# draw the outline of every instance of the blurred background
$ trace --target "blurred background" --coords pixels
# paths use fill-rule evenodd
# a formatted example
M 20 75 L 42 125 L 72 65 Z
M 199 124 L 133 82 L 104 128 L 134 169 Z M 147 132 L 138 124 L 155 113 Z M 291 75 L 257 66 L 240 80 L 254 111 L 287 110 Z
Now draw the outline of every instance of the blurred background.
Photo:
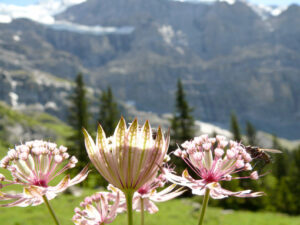
M 165 129 L 171 128 L 172 141 L 170 151 L 185 140 L 204 133 L 211 135 L 221 134 L 250 145 L 279 149 L 284 153 L 270 156 L 271 164 L 262 159 L 256 163 L 260 174 L 269 173 L 257 182 L 236 180 L 228 186 L 232 191 L 248 188 L 265 191 L 268 195 L 257 199 L 230 199 L 212 202 L 207 224 L 231 224 L 234 216 L 242 218 L 236 224 L 300 224 L 300 200 L 300 0 L 272 0 L 102 0 L 0 0 L 0 157 L 4 156 L 9 148 L 24 141 L 35 139 L 45 139 L 66 145 L 80 159 L 81 167 L 88 161 L 80 128 L 85 127 L 91 132 L 96 132 L 97 121 L 102 124 L 107 133 L 111 136 L 121 114 L 130 122 L 136 116 L 142 124 L 148 118 L 154 128 L 160 124 Z M 0 219 L 7 224 L 23 224 L 24 218 L 31 224 L 40 224 L 32 218 L 43 216 L 29 213 L 28 209 L 0 209 Z M 196 220 L 200 198 L 190 198 L 162 204 L 161 208 L 182 207 L 181 201 L 187 201 L 184 205 L 187 215 Z M 82 200 L 83 196 L 64 196 L 55 204 L 63 210 L 69 208 L 66 214 L 66 224 L 71 224 L 74 202 Z M 176 211 L 165 210 L 163 217 L 159 212 L 149 224 L 156 224 L 159 219 L 163 224 L 188 224 L 185 219 L 175 215 L 175 220 L 170 222 Z M 82 188 L 88 192 L 107 184 L 95 171 Z M 17 213 L 25 217 L 11 219 L 11 215 Z M 185 167 L 176 161 L 178 172 Z M 247 211 L 262 211 L 255 214 Z

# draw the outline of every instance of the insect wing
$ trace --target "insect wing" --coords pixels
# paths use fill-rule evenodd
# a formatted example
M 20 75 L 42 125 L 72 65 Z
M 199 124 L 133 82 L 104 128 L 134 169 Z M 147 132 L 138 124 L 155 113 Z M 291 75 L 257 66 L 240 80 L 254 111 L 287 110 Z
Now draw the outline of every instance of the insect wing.
M 282 151 L 275 149 L 259 149 L 265 152 L 274 153 L 278 154 L 281 153 L 282 153 Z

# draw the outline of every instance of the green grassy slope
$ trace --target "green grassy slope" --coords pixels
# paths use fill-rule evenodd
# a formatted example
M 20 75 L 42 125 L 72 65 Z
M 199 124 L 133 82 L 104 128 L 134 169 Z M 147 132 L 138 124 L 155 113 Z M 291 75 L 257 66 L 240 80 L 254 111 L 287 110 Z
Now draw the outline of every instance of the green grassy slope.
M 260 225 L 300 225 L 300 217 L 292 217 L 281 214 L 258 212 L 236 211 L 227 211 L 217 208 L 208 208 L 204 225 L 251 225 L 255 224 Z M 191 201 L 184 199 L 178 199 L 159 204 L 160 211 L 154 215 L 146 214 L 146 221 L 145 225 L 196 225 L 198 219 L 199 213 L 198 209 L 194 209 Z M 22 208 L 0 208 L 0 224 L 11 225 L 48 225 L 53 224 L 52 218 L 49 215 L 45 205 L 39 205 L 41 206 Z M 85 190 L 83 196 L 79 197 L 75 197 L 71 195 L 62 195 L 58 197 L 50 202 L 57 213 L 62 225 L 69 225 L 73 224 L 71 220 L 74 208 L 79 206 L 79 202 L 87 195 L 94 192 L 90 190 Z M 116 221 L 111 224 L 113 225 L 127 225 L 126 215 L 122 214 L 117 217 Z M 135 225 L 139 224 L 139 214 L 135 213 Z
M 10 131 L 10 127 L 19 126 L 23 128 L 27 131 L 33 133 L 38 133 L 43 135 L 45 140 L 54 141 L 58 144 L 62 144 L 66 145 L 67 138 L 73 130 L 64 123 L 55 117 L 45 113 L 33 113 L 25 114 L 15 110 L 11 109 L 9 106 L 2 102 L 0 102 L 0 157 L 5 156 L 8 147 L 12 147 L 15 145 L 20 144 L 20 142 L 16 143 L 10 143 L 7 141 L 11 135 L 16 135 Z M 24 137 L 14 137 L 14 139 L 21 141 Z

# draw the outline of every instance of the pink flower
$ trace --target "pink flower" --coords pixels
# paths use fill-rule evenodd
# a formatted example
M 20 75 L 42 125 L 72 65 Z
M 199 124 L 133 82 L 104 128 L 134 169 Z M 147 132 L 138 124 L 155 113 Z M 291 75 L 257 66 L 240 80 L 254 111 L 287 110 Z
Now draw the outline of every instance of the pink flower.
M 43 203 L 43 196 L 45 195 L 49 200 L 54 198 L 59 193 L 71 186 L 81 182 L 88 176 L 88 167 L 86 166 L 77 176 L 70 180 L 70 175 L 66 175 L 56 186 L 49 186 L 49 182 L 69 169 L 75 167 L 77 160 L 74 156 L 69 159 L 69 155 L 66 148 L 63 146 L 58 147 L 55 143 L 35 140 L 37 141 L 26 142 L 25 144 L 17 146 L 13 149 L 9 150 L 7 155 L 1 161 L 1 167 L 10 171 L 13 178 L 13 180 L 6 179 L 2 174 L 0 177 L 0 181 L 5 182 L 5 184 L 0 184 L 2 188 L 6 186 L 15 184 L 24 186 L 23 193 L 14 194 L 0 193 L 0 200 L 5 201 L 14 201 L 0 206 L 5 207 L 18 206 L 23 207 L 31 205 L 34 206 Z
M 90 197 L 86 197 L 84 201 L 79 204 L 84 209 L 82 210 L 79 208 L 75 208 L 75 214 L 72 219 L 76 225 L 102 225 L 112 223 L 116 217 L 118 210 L 119 205 L 120 197 L 119 193 L 116 194 L 107 192 L 100 192 L 95 194 Z
M 181 145 L 185 150 L 177 149 L 174 154 L 177 156 L 182 158 L 187 164 L 200 178 L 199 180 L 192 178 L 186 169 L 183 173 L 181 177 L 177 176 L 167 170 L 165 172 L 167 177 L 171 182 L 189 187 L 192 191 L 193 194 L 200 195 L 204 195 L 206 189 L 210 189 L 210 195 L 212 198 L 219 199 L 230 196 L 243 197 L 257 197 L 264 194 L 261 192 L 251 192 L 251 190 L 246 190 L 237 192 L 233 192 L 223 189 L 219 183 L 221 181 L 229 181 L 233 179 L 243 179 L 245 178 L 258 179 L 257 172 L 254 172 L 250 175 L 246 177 L 232 177 L 232 175 L 242 171 L 252 170 L 252 167 L 250 163 L 252 159 L 243 146 L 235 141 L 227 141 L 225 137 L 221 136 L 217 136 L 216 138 L 210 138 L 206 135 L 194 138 L 192 141 L 187 141 Z
M 158 192 L 157 189 L 159 188 L 163 188 L 167 182 L 162 173 L 156 178 L 151 181 L 145 184 L 136 191 L 133 196 L 133 210 L 140 212 L 142 208 L 152 214 L 158 211 L 157 205 L 156 207 L 155 202 L 162 202 L 167 201 L 179 196 L 186 191 L 182 188 L 176 189 L 178 190 L 173 191 L 177 184 L 173 184 L 162 190 Z M 126 207 L 125 196 L 116 188 L 109 184 L 108 189 L 116 193 L 121 193 L 121 197 L 119 209 L 122 211 L 126 211 Z
M 113 136 L 106 138 L 105 134 L 100 124 L 99 125 L 95 144 L 89 134 L 84 129 L 86 148 L 90 159 L 101 175 L 110 183 L 124 192 L 130 191 L 133 192 L 137 190 L 155 177 L 159 168 L 162 164 L 169 145 L 169 135 L 165 140 L 161 129 L 159 126 L 155 139 L 153 138 L 151 128 L 149 123 L 147 120 L 141 129 L 140 129 L 136 118 L 127 129 L 125 120 L 121 118 L 115 131 Z
M 163 176 L 159 176 L 159 177 L 148 183 L 147 183 L 137 190 L 134 195 L 133 200 L 133 209 L 137 211 L 141 211 L 143 209 L 142 208 L 150 213 L 156 213 L 158 210 L 157 206 L 153 203 L 158 202 L 162 202 L 170 200 L 180 195 L 184 192 L 183 188 L 180 188 L 174 191 L 173 191 L 177 184 L 173 184 L 162 190 L 158 192 L 156 189 L 161 188 L 165 185 L 166 181 L 161 177 Z

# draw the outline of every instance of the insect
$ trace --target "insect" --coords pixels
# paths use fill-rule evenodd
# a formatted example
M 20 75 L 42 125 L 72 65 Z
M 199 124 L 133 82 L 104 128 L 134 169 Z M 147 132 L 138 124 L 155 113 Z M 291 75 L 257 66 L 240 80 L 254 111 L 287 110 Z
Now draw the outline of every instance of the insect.
M 256 146 L 250 146 L 250 145 L 245 147 L 247 152 L 251 155 L 252 158 L 255 158 L 263 160 L 266 164 L 270 163 L 271 161 L 271 156 L 267 153 L 283 153 L 279 150 L 273 149 L 263 149 Z

